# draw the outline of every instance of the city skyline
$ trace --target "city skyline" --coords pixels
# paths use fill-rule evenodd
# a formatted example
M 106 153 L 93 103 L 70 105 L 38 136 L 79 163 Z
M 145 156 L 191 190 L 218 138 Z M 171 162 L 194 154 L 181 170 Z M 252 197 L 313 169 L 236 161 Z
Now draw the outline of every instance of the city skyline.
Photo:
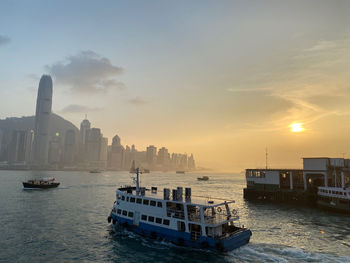
M 106 2 L 102 5 L 92 1 L 84 1 L 47 3 L 43 1 L 24 2 L 3 1 L 0 10 L 0 95 L 3 99 L 0 108 L 0 119 L 13 116 L 30 116 L 34 114 L 33 99 L 36 95 L 37 84 L 42 73 L 51 74 L 55 87 L 52 111 L 71 121 L 78 127 L 85 112 L 110 141 L 117 133 L 127 145 L 135 144 L 144 149 L 150 145 L 165 146 L 172 151 L 193 153 L 198 161 L 197 165 L 219 171 L 240 171 L 248 167 L 265 167 L 265 149 L 268 148 L 268 164 L 273 167 L 301 167 L 301 156 L 325 156 L 340 157 L 350 155 L 348 138 L 350 118 L 348 103 L 350 98 L 348 69 L 350 65 L 349 51 L 350 33 L 348 12 L 350 5 L 349 1 L 296 1 L 284 3 L 280 1 L 257 2 L 235 1 L 179 1 L 173 2 L 152 1 L 133 3 L 126 1 Z

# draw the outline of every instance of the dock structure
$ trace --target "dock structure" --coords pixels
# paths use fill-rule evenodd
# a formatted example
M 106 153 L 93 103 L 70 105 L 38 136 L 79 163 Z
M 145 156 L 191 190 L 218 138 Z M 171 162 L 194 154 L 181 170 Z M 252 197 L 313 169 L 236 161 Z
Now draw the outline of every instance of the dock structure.
M 246 169 L 246 182 L 247 186 L 244 190 L 244 198 L 248 200 L 262 200 L 282 202 L 294 202 L 311 204 L 316 203 L 318 187 L 334 187 L 345 188 L 350 186 L 350 159 L 338 158 L 319 157 L 317 158 L 303 158 L 303 169 Z

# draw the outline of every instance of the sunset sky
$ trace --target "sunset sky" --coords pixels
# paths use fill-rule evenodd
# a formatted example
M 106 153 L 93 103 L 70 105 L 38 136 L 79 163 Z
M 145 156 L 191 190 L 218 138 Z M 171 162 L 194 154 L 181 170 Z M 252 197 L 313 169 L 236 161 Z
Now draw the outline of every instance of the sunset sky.
M 219 171 L 240 171 L 246 168 L 263 167 L 265 163 L 265 148 L 269 149 L 269 167 L 301 167 L 301 157 L 319 156 L 350 157 L 350 1 L 193 1 L 10 1 L 2 0 L 0 6 L 0 118 L 34 115 L 37 89 L 40 77 L 43 73 L 52 75 L 54 82 L 53 111 L 78 126 L 86 113 L 93 127 L 98 127 L 109 140 L 117 133 L 124 144 L 135 144 L 140 151 L 150 144 L 160 147 L 165 146 L 172 152 L 194 153 L 197 165 Z

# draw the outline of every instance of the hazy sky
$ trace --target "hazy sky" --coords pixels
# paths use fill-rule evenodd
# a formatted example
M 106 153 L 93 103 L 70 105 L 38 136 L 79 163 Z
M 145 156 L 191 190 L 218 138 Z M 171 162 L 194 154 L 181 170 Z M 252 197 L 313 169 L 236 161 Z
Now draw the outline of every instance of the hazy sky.
M 0 117 L 34 115 L 36 95 L 40 75 L 50 73 L 54 80 L 53 111 L 79 126 L 86 112 L 93 126 L 101 128 L 104 135 L 110 139 L 117 133 L 125 144 L 134 144 L 141 150 L 148 145 L 165 146 L 172 152 L 194 153 L 198 165 L 220 170 L 232 171 L 265 166 L 265 147 L 269 151 L 269 165 L 275 167 L 300 167 L 302 156 L 350 156 L 350 1 L 195 1 L 12 1 L 1 0 L 0 6 Z M 290 132 L 291 123 L 301 123 L 305 130 L 298 133 Z

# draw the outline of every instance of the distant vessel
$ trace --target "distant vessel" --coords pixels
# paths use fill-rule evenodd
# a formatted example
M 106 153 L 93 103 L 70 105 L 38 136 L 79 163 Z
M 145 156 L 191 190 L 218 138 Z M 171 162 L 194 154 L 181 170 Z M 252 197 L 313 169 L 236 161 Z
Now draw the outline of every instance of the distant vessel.
M 239 218 L 236 210 L 231 207 L 235 201 L 225 201 L 213 199 L 210 200 L 206 197 L 191 197 L 191 188 L 185 188 L 185 196 L 183 196 L 183 188 L 181 187 L 172 190 L 172 200 L 170 197 L 170 189 L 166 188 L 159 194 L 156 187 L 152 187 L 150 190 L 140 186 L 139 179 L 139 170 L 137 167 L 136 172 L 136 186 L 122 186 L 116 190 L 116 199 L 111 212 L 108 218 L 108 222 L 112 222 L 114 228 L 121 226 L 138 234 L 155 239 L 169 241 L 175 244 L 183 246 L 221 251 L 229 251 L 244 245 L 248 243 L 252 234 L 249 229 L 235 225 Z
M 181 170 L 176 171 L 177 174 L 185 174 L 185 171 Z
M 94 169 L 90 170 L 90 173 L 100 173 L 102 172 L 98 169 Z
M 25 189 L 42 188 L 42 189 L 53 188 L 57 187 L 61 184 L 59 182 L 55 182 L 55 178 L 42 178 L 38 180 L 28 180 L 27 182 L 23 182 L 23 186 Z
M 322 208 L 333 210 L 340 212 L 343 212 L 350 213 L 350 187 L 346 188 L 332 187 L 318 187 L 318 189 L 317 196 L 318 194 L 317 202 L 318 206 Z
M 207 176 L 201 176 L 203 177 L 198 177 L 197 180 L 202 181 L 208 181 L 209 179 L 209 177 Z

